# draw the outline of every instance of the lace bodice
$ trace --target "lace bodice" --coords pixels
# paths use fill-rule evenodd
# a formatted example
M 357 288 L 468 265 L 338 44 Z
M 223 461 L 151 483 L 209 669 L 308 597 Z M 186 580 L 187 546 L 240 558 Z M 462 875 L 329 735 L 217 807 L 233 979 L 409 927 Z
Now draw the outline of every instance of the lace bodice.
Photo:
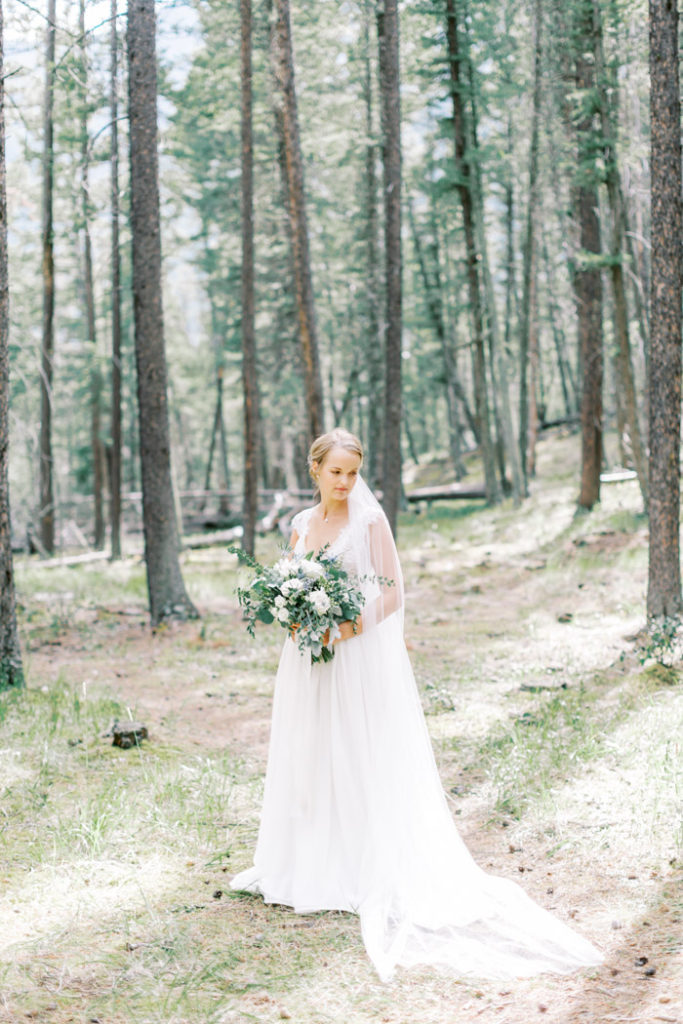
M 403 597 L 402 578 L 391 533 L 379 505 L 375 507 L 350 508 L 350 519 L 324 551 L 328 557 L 338 558 L 346 571 L 358 577 L 366 601 L 363 613 L 363 629 L 369 629 L 397 610 L 402 609 Z M 292 521 L 292 528 L 298 533 L 294 553 L 301 556 L 307 553 L 306 541 L 314 508 L 308 508 L 297 514 Z
M 297 542 L 294 549 L 296 554 L 303 555 L 307 552 L 306 540 L 314 508 L 307 508 L 295 515 L 292 522 L 292 527 L 297 533 Z M 343 562 L 347 562 L 346 554 L 350 545 L 350 538 L 352 523 L 350 519 L 341 529 L 335 538 L 325 549 L 328 556 L 341 557 Z

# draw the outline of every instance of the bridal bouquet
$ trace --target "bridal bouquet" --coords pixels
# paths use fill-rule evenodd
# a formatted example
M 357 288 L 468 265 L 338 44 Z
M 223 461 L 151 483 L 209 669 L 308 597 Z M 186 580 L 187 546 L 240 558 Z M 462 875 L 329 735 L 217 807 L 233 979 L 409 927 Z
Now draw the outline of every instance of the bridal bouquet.
M 266 623 L 277 622 L 290 631 L 295 630 L 294 637 L 301 652 L 310 651 L 312 662 L 326 662 L 332 660 L 334 653 L 333 640 L 340 635 L 339 623 L 346 620 L 355 620 L 362 610 L 364 599 L 357 579 L 350 576 L 336 558 L 310 554 L 284 556 L 270 567 L 263 566 L 240 549 L 231 547 L 230 550 L 256 572 L 248 587 L 237 589 L 238 597 L 250 635 L 255 636 L 255 622 L 260 621 Z

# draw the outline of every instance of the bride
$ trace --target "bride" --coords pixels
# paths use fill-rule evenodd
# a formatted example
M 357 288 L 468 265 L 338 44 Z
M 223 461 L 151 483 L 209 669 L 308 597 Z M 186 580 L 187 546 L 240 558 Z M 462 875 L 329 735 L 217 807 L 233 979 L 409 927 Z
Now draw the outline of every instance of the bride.
M 366 603 L 357 621 L 342 623 L 331 662 L 313 665 L 289 637 L 285 642 L 275 684 L 271 738 L 260 827 L 253 867 L 233 877 L 231 888 L 261 894 L 266 902 L 288 905 L 299 913 L 332 909 L 358 913 L 365 947 L 382 980 L 389 979 L 397 965 L 431 964 L 450 968 L 458 974 L 497 978 L 528 976 L 544 971 L 566 972 L 599 963 L 602 957 L 592 945 L 531 900 L 515 882 L 488 875 L 476 865 L 457 832 L 442 789 L 403 636 L 403 581 L 395 545 L 385 514 L 360 475 L 363 453 L 357 437 L 336 429 L 313 442 L 308 465 L 319 492 L 319 504 L 294 516 L 291 547 L 295 554 L 325 550 L 361 579 Z

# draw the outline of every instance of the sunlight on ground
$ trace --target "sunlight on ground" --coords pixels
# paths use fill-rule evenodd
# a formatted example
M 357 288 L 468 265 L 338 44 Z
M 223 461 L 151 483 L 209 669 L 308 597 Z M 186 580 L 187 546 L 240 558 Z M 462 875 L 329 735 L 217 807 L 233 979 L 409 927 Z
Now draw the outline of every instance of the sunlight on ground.
M 0 898 L 0 953 L 8 952 L 18 944 L 40 940 L 44 942 L 68 932 L 76 934 L 95 924 L 102 926 L 108 918 L 132 913 L 149 903 L 156 902 L 167 891 L 177 886 L 182 875 L 184 862 L 180 858 L 164 857 L 156 854 L 136 862 L 85 859 L 73 862 L 26 869 Z
M 644 864 L 658 870 L 683 848 L 683 693 L 674 690 L 653 694 L 650 706 L 641 707 L 607 738 L 604 756 L 581 776 L 552 796 L 557 808 L 556 817 L 558 837 L 579 847 L 595 847 L 595 836 L 601 836 L 600 845 L 609 861 L 619 865 Z

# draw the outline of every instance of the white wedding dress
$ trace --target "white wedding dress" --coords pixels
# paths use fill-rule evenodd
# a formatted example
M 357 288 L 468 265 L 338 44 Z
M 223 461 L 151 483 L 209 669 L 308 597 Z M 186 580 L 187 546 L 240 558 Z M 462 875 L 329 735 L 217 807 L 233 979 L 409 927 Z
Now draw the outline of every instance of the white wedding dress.
M 383 981 L 390 978 L 396 966 L 425 964 L 451 968 L 458 976 L 510 978 L 550 971 L 564 973 L 601 962 L 600 952 L 571 929 L 531 900 L 515 882 L 486 874 L 474 862 L 457 831 L 444 796 L 403 636 L 403 588 L 396 549 L 384 513 L 362 479 L 349 495 L 349 521 L 328 550 L 362 578 L 366 597 L 362 634 L 337 644 L 332 662 L 313 665 L 289 637 L 285 642 L 275 684 L 271 737 L 261 821 L 253 867 L 232 878 L 232 889 L 261 893 L 266 902 L 288 905 L 299 913 L 336 909 L 358 913 L 366 950 Z M 312 508 L 295 516 L 296 553 L 304 553 Z

